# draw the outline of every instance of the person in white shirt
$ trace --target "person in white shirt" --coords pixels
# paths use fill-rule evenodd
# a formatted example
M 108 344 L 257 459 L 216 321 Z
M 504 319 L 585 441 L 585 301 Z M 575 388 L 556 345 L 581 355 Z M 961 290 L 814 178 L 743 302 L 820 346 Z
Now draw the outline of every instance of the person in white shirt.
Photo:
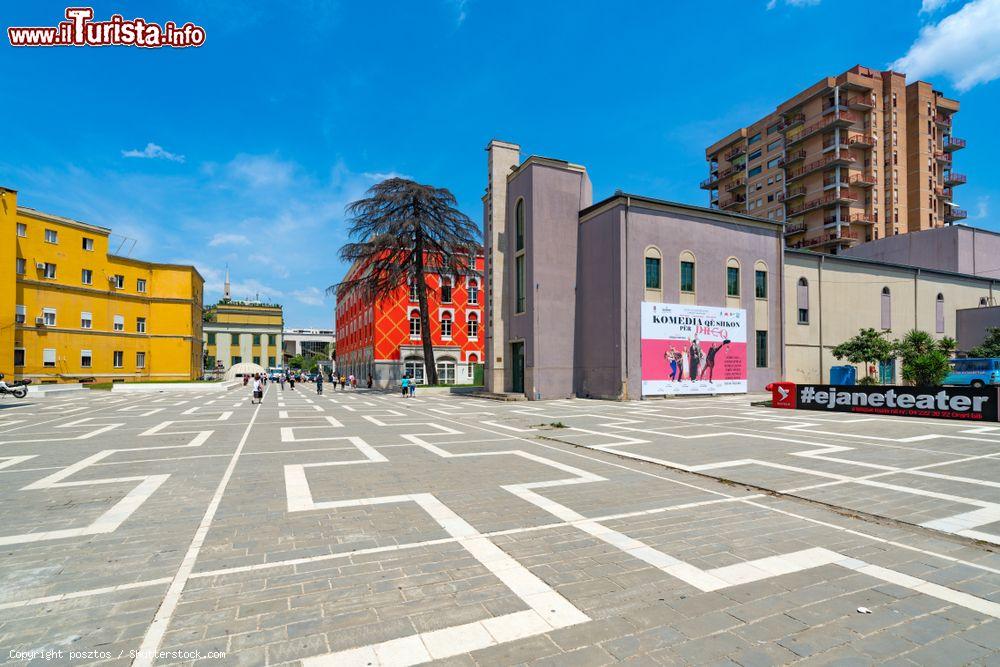
M 251 403 L 252 405 L 256 402 L 262 402 L 263 389 L 263 385 L 259 375 L 255 375 L 253 381 L 253 397 Z

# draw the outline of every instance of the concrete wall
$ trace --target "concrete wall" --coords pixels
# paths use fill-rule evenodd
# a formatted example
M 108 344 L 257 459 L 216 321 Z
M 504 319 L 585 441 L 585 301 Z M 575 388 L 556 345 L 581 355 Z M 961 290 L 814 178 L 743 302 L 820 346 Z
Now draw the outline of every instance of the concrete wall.
M 1000 306 L 963 309 L 956 311 L 956 326 L 958 345 L 959 350 L 965 352 L 983 343 L 985 338 L 988 327 L 1000 327 Z
M 892 236 L 869 243 L 860 244 L 844 252 L 844 256 L 870 259 L 894 263 L 911 265 L 924 268 L 978 275 L 986 277 L 1000 278 L 1000 233 L 960 225 L 946 227 Z

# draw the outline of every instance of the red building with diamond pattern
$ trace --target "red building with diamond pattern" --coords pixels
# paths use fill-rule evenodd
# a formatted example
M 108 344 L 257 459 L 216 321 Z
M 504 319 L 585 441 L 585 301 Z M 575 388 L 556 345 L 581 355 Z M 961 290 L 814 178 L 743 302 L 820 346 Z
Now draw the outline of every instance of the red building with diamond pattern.
M 416 285 L 402 284 L 391 296 L 372 302 L 355 289 L 341 295 L 336 308 L 337 346 L 336 350 L 337 372 L 343 375 L 355 374 L 360 386 L 364 386 L 370 373 L 376 387 L 397 386 L 405 373 L 424 383 L 425 374 Z M 474 276 L 426 275 L 427 294 L 432 343 L 440 383 L 468 384 L 472 382 L 474 365 L 483 363 L 483 256 L 480 251 L 476 259 Z M 348 276 L 358 269 L 356 264 L 348 272 Z

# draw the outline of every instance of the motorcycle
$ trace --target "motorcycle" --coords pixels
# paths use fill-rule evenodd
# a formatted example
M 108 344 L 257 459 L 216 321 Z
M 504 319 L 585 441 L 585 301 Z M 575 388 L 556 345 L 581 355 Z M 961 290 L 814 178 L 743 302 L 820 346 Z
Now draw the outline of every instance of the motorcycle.
M 20 399 L 25 397 L 27 394 L 27 385 L 31 383 L 30 379 L 15 381 L 15 382 L 4 387 L 0 387 L 0 395 L 4 395 L 8 394 Z M 0 374 L 0 381 L 3 381 L 4 375 Z

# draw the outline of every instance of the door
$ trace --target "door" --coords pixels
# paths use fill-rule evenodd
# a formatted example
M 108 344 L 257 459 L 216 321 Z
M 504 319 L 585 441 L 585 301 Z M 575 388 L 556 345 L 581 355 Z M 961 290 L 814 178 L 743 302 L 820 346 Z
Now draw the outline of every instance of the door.
M 524 393 L 524 342 L 513 342 L 511 346 L 512 372 L 512 393 Z
M 895 381 L 895 361 L 886 362 L 882 361 L 879 364 L 879 383 L 885 385 L 893 385 Z

